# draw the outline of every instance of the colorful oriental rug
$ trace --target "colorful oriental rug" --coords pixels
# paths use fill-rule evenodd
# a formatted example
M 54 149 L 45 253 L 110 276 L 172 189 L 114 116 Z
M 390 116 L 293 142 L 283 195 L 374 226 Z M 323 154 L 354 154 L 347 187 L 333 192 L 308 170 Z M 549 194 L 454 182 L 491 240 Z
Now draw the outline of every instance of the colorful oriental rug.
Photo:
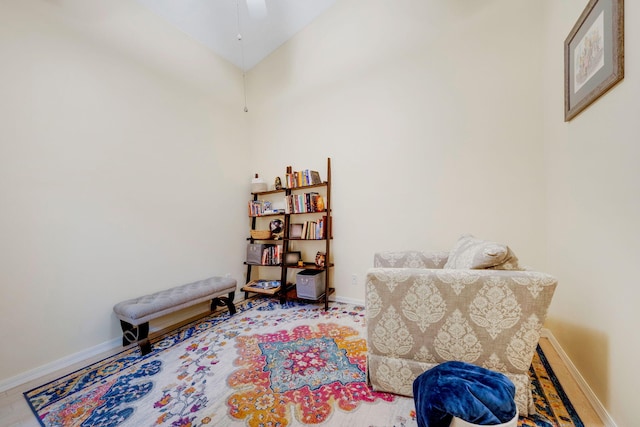
M 416 427 L 415 408 L 412 399 L 373 391 L 367 386 L 365 369 L 366 359 L 365 322 L 364 307 L 333 302 L 326 313 L 319 306 L 294 303 L 281 304 L 275 299 L 263 298 L 241 302 L 236 315 L 229 317 L 227 311 L 211 316 L 175 331 L 156 342 L 151 354 L 141 357 L 137 348 L 132 348 L 25 393 L 25 397 L 42 426 L 165 426 L 178 427 L 215 426 L 280 427 L 309 425 L 363 427 Z M 584 427 L 554 375 L 542 352 L 540 348 L 530 370 L 538 414 L 520 418 L 518 426 L 559 427 Z

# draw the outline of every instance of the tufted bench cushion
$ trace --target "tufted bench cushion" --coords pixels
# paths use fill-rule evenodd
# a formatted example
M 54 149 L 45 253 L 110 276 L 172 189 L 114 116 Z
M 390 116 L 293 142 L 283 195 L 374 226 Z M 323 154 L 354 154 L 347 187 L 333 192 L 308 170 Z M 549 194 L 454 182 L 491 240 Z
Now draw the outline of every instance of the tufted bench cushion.
M 221 277 L 212 277 L 200 281 L 178 286 L 151 294 L 128 300 L 116 304 L 113 309 L 121 324 L 123 332 L 123 345 L 127 345 L 137 341 L 140 345 L 143 354 L 149 353 L 151 347 L 147 340 L 148 330 L 148 321 L 211 299 L 211 311 L 217 306 L 227 306 L 232 316 L 236 311 L 233 301 L 237 284 L 236 279 Z

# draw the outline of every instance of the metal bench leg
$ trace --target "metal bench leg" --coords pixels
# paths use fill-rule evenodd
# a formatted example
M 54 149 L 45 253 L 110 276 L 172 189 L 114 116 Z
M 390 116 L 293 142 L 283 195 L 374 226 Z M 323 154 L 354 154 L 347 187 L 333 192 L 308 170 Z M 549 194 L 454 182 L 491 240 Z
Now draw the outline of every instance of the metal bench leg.
M 124 347 L 130 344 L 135 342 L 137 339 L 138 332 L 136 327 L 129 323 L 122 320 L 120 320 L 120 323 L 123 334 L 122 341 Z
M 151 342 L 146 338 L 144 339 L 139 341 L 138 344 L 142 357 L 150 353 L 152 349 Z
M 133 343 L 138 343 L 143 355 L 148 354 L 151 350 L 151 345 L 148 339 L 149 327 L 149 323 L 147 322 L 137 326 L 131 324 L 122 320 L 120 320 L 121 327 L 123 332 L 123 347 Z
M 235 292 L 230 292 L 228 297 L 221 296 L 212 299 L 211 304 L 211 311 L 214 311 L 217 306 L 221 307 L 226 305 L 228 307 L 230 315 L 236 314 L 236 308 L 233 303 Z

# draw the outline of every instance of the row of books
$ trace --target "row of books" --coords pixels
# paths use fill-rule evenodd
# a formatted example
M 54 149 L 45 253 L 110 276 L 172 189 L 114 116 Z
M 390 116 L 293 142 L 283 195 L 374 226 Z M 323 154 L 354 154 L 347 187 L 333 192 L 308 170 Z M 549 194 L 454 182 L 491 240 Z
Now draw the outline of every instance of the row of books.
M 282 245 L 277 245 L 267 244 L 264 248 L 262 253 L 261 264 L 264 265 L 278 265 L 282 263 Z
M 305 239 L 314 240 L 325 239 L 327 234 L 327 217 L 325 216 L 316 221 L 307 221 L 303 223 L 296 223 L 290 224 L 290 229 L 289 238 L 294 239 Z
M 321 184 L 322 182 L 318 171 L 311 170 L 307 169 L 300 171 L 292 171 L 290 166 L 289 166 L 285 175 L 286 184 L 287 188 L 294 188 L 311 185 Z
M 270 201 L 257 200 L 253 200 L 248 202 L 248 213 L 250 217 L 269 215 L 279 213 L 284 213 L 284 210 L 274 209 Z
M 319 193 L 315 192 L 310 193 L 296 194 L 292 194 L 285 197 L 285 213 L 294 213 L 317 212 L 322 212 L 325 210 L 324 199 Z

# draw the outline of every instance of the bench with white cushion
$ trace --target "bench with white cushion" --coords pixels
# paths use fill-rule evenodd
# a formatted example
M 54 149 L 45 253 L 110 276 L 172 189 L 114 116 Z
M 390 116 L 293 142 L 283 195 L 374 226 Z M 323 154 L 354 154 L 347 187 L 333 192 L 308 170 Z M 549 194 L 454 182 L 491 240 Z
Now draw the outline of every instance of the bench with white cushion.
M 212 277 L 200 281 L 178 286 L 151 294 L 128 300 L 116 304 L 113 309 L 120 322 L 123 333 L 123 346 L 137 342 L 143 355 L 148 354 L 151 350 L 151 345 L 148 339 L 149 321 L 211 299 L 211 312 L 218 306 L 227 306 L 231 315 L 235 314 L 236 309 L 233 303 L 237 284 L 235 279 L 224 277 Z

